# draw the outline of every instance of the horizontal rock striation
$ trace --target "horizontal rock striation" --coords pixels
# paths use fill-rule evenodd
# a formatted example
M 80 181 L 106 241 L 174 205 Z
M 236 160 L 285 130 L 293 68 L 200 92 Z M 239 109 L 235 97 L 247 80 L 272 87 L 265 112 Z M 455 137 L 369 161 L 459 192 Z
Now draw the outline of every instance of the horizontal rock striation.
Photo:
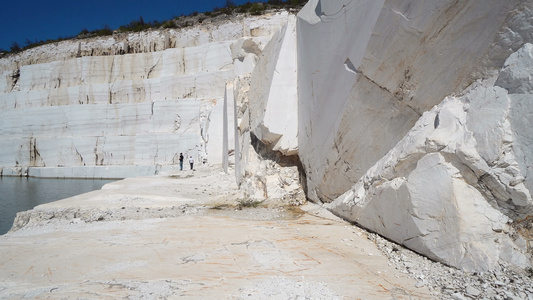
M 283 24 L 286 17 L 283 13 L 279 14 L 274 13 L 260 16 L 251 16 L 237 15 L 221 20 L 214 20 L 206 19 L 202 23 L 178 29 L 150 30 L 134 33 L 114 33 L 112 36 L 69 40 L 45 45 L 27 50 L 18 54 L 0 60 L 0 70 L 15 70 L 24 65 L 38 64 L 86 56 L 111 56 L 129 54 L 158 52 L 171 48 L 186 48 L 200 46 L 205 44 L 222 42 L 232 40 L 237 40 L 243 37 L 267 37 L 273 34 Z
M 209 136 L 218 137 L 221 125 L 209 126 L 211 119 L 218 119 L 210 113 L 221 114 L 216 108 L 223 99 L 225 83 L 240 75 L 251 73 L 258 56 L 274 32 L 286 22 L 289 13 L 284 12 L 255 17 L 237 17 L 229 21 L 209 23 L 179 30 L 157 30 L 127 34 L 117 34 L 110 37 L 68 41 L 39 47 L 0 60 L 0 174 L 46 177 L 96 177 L 117 178 L 158 173 L 162 170 L 176 168 L 180 151 L 198 162 L 221 163 L 222 146 L 215 137 L 211 146 L 216 152 L 208 153 Z

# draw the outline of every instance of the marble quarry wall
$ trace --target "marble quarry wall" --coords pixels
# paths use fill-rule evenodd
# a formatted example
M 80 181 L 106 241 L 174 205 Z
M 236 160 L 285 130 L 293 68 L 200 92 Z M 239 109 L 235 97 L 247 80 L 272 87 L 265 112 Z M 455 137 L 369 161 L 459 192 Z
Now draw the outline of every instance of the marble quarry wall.
M 214 24 L 207 24 L 179 31 L 149 32 L 40 47 L 0 61 L 0 166 L 3 175 L 25 175 L 47 177 L 132 177 L 177 168 L 177 156 L 181 152 L 199 162 L 221 165 L 226 172 L 233 172 L 248 201 L 276 200 L 298 205 L 307 199 L 325 205 L 334 213 L 428 257 L 457 268 L 480 271 L 510 266 L 533 267 L 533 130 L 533 2 L 524 0 L 429 0 L 310 0 L 297 16 L 281 13 Z
M 258 56 L 270 38 L 287 21 L 288 13 L 283 12 L 254 17 L 237 17 L 229 21 L 203 24 L 185 29 L 156 31 L 115 35 L 111 37 L 68 41 L 38 47 L 0 60 L 0 175 L 24 175 L 40 177 L 117 178 L 154 174 L 167 169 L 177 168 L 179 152 L 193 157 L 197 163 L 221 164 L 223 157 L 222 120 L 225 83 L 252 71 Z
M 298 13 L 297 30 L 299 145 L 298 153 L 307 177 L 307 195 L 311 200 L 325 203 L 334 213 L 438 261 L 467 270 L 497 269 L 501 265 L 530 266 L 533 250 L 532 151 L 533 133 L 531 125 L 533 107 L 531 83 L 532 76 L 533 8 L 531 1 L 458 1 L 312 0 Z

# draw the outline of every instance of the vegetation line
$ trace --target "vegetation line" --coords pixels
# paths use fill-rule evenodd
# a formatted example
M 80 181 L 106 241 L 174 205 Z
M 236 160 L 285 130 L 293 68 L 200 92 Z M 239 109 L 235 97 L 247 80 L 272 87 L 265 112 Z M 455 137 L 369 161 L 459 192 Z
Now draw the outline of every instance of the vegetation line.
M 198 17 L 198 22 L 202 23 L 205 19 L 225 15 L 241 14 L 260 15 L 266 11 L 272 9 L 297 9 L 307 2 L 307 0 L 270 0 L 263 2 L 255 2 L 253 3 L 249 1 L 241 5 L 237 5 L 231 0 L 226 0 L 224 7 L 220 8 L 216 7 L 211 11 L 200 13 L 196 11 L 186 16 L 184 15 L 160 22 L 156 20 L 145 22 L 142 16 L 138 19 L 133 21 L 114 30 L 107 25 L 100 29 L 90 31 L 86 28 L 82 29 L 78 35 L 74 36 L 60 37 L 56 39 L 42 40 L 38 40 L 32 41 L 27 38 L 23 47 L 16 42 L 12 42 L 9 51 L 0 48 L 0 57 L 10 54 L 13 54 L 43 45 L 60 42 L 60 41 L 113 35 L 115 33 L 137 32 L 150 29 L 182 28 L 192 26 L 194 22 L 185 22 L 184 19 L 188 17 Z

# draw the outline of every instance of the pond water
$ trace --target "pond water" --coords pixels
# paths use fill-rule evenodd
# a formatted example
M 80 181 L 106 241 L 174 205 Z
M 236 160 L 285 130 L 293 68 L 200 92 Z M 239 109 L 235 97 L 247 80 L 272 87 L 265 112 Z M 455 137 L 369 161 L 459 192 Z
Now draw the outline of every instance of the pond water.
M 38 205 L 63 199 L 95 190 L 99 190 L 105 184 L 116 181 L 117 180 L 81 179 L 48 179 L 36 178 L 14 177 L 0 177 L 0 235 L 5 234 L 11 228 L 17 212 L 29 210 Z

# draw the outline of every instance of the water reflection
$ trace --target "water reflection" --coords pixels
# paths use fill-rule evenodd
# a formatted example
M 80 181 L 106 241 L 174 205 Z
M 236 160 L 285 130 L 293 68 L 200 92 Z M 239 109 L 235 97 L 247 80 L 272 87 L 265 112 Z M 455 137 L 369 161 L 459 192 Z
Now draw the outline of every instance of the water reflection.
M 31 209 L 38 205 L 70 197 L 80 194 L 100 189 L 105 184 L 115 181 L 116 180 L 78 179 L 45 179 L 33 178 L 11 177 L 0 177 L 0 234 L 5 234 L 11 227 L 17 212 Z

